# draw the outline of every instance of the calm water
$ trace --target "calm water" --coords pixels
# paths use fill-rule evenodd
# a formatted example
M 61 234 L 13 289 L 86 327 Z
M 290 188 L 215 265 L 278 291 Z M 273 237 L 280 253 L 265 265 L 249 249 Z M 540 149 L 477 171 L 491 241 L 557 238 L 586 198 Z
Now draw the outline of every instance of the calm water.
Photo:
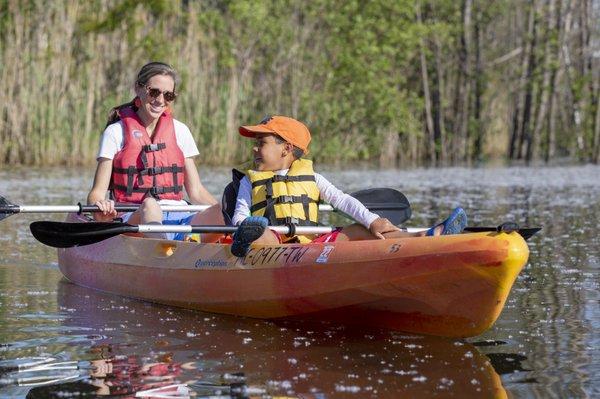
M 597 231 L 600 214 L 600 167 L 585 166 L 558 168 L 453 169 L 396 171 L 322 171 L 339 187 L 348 191 L 369 187 L 396 187 L 405 193 L 413 205 L 412 226 L 430 225 L 459 203 L 468 211 L 471 225 L 496 225 L 504 221 L 517 221 L 522 225 L 543 226 L 543 231 L 530 240 L 531 259 L 515 284 L 502 315 L 493 328 L 481 336 L 464 340 L 441 339 L 377 330 L 353 330 L 331 323 L 308 325 L 296 323 L 276 323 L 169 308 L 99 293 L 64 282 L 58 269 L 55 251 L 36 242 L 29 233 L 28 224 L 35 219 L 62 219 L 62 215 L 13 215 L 0 223 L 0 397 L 74 397 L 102 395 L 133 396 L 135 392 L 170 383 L 187 383 L 196 397 L 388 398 L 407 397 L 459 397 L 572 398 L 600 396 L 600 279 L 600 242 Z M 0 170 L 0 194 L 18 204 L 73 204 L 84 199 L 90 184 L 92 170 L 56 170 Z M 229 177 L 226 170 L 204 171 L 203 181 L 210 191 L 217 195 Z

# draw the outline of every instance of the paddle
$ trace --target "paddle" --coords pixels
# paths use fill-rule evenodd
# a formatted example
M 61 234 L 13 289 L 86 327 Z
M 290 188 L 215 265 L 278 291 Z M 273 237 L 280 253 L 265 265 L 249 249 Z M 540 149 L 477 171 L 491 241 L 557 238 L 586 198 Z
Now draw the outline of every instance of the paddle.
M 519 233 L 525 240 L 527 240 L 542 229 L 541 227 L 520 228 L 518 224 L 513 222 L 507 222 L 495 227 L 468 226 L 463 231 L 472 232 L 484 232 L 488 231 L 497 232 L 504 232 L 509 233 L 515 231 Z
M 401 192 L 390 188 L 375 188 L 360 191 L 350 194 L 361 202 L 370 210 L 380 215 L 389 219 L 393 224 L 398 225 L 409 219 L 411 215 L 411 210 L 409 202 Z M 76 205 L 18 205 L 10 203 L 6 198 L 0 196 L 0 221 L 14 214 L 21 213 L 69 213 L 100 212 L 99 208 L 94 205 L 83 205 L 80 203 Z M 162 211 L 178 211 L 197 212 L 205 210 L 210 206 L 207 205 L 161 205 Z M 138 209 L 138 205 L 118 205 L 114 208 L 119 212 L 132 212 Z M 333 211 L 332 205 L 322 204 L 318 206 L 320 211 Z
M 74 223 L 47 221 L 38 221 L 31 223 L 30 228 L 33 235 L 37 240 L 46 245 L 58 248 L 66 248 L 93 244 L 124 233 L 163 233 L 167 232 L 184 233 L 214 233 L 229 234 L 237 232 L 237 227 L 218 225 L 132 225 L 125 223 L 105 222 Z M 505 223 L 496 227 L 466 227 L 464 231 L 477 232 L 491 231 L 496 232 L 511 232 L 516 231 L 526 240 L 542 228 L 520 228 L 514 223 Z M 326 226 L 315 227 L 311 226 L 269 226 L 270 229 L 281 234 L 322 234 L 332 232 L 336 227 Z M 408 232 L 424 230 L 420 229 L 409 228 Z
M 503 232 L 508 233 L 513 232 L 517 232 L 526 240 L 542 229 L 541 227 L 534 227 L 520 228 L 517 223 L 511 222 L 506 222 L 496 227 L 476 226 L 468 226 L 462 231 L 469 232 Z M 419 232 L 427 230 L 427 228 L 405 228 L 404 230 L 408 232 L 413 233 Z
M 520 228 L 519 225 L 513 222 L 507 222 L 495 227 L 477 226 L 469 226 L 465 227 L 464 231 L 472 233 L 479 233 L 488 231 L 500 233 L 500 232 L 509 233 L 515 231 L 521 235 L 526 241 L 543 228 L 539 227 L 526 227 Z M 417 233 L 428 229 L 425 227 L 410 227 L 403 229 L 410 233 Z
M 409 201 L 404 194 L 395 189 L 387 188 L 373 188 L 358 191 L 351 194 L 351 196 L 357 199 L 361 202 L 371 211 L 377 213 L 380 217 L 387 218 L 393 225 L 399 225 L 410 219 L 412 213 Z
M 132 225 L 125 223 L 105 222 L 74 223 L 47 221 L 37 221 L 30 224 L 30 228 L 33 235 L 40 242 L 51 247 L 62 248 L 90 245 L 124 233 L 215 233 L 230 234 L 237 231 L 237 227 L 218 225 Z M 329 226 L 269 226 L 270 229 L 281 234 L 322 234 L 331 232 L 336 228 Z

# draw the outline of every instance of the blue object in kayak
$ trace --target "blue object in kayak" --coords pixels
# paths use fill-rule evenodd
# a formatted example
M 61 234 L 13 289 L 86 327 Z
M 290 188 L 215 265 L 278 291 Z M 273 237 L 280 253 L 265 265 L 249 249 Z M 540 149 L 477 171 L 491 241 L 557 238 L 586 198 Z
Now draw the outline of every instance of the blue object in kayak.
M 442 235 L 458 234 L 463 231 L 467 224 L 467 216 L 465 212 L 462 207 L 456 207 L 453 211 L 449 217 L 441 223 L 427 230 L 426 236 L 433 236 L 436 228 L 443 226 L 441 234 Z

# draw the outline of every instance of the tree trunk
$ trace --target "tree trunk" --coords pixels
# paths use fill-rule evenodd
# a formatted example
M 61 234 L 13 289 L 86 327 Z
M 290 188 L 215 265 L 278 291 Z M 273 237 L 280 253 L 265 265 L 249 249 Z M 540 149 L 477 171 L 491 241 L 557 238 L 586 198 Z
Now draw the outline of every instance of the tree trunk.
M 521 53 L 521 59 L 519 72 L 520 76 L 513 94 L 513 101 L 514 105 L 512 117 L 512 129 L 509 144 L 509 160 L 520 159 L 520 144 L 522 141 L 522 131 L 523 121 L 522 117 L 524 113 L 524 106 L 525 88 L 527 80 L 528 63 L 529 55 L 529 42 L 527 42 L 525 38 L 522 38 L 521 45 L 523 49 Z M 532 5 L 530 5 L 527 22 L 527 31 L 530 38 L 533 28 L 534 18 Z
M 475 20 L 474 29 L 475 68 L 475 73 L 473 78 L 475 82 L 473 114 L 474 122 L 474 130 L 473 134 L 475 137 L 472 155 L 471 159 L 478 161 L 482 161 L 484 131 L 481 120 L 482 98 L 484 90 L 483 84 L 484 80 L 484 74 L 481 56 L 481 12 L 477 12 L 477 16 Z
M 438 164 L 445 165 L 447 161 L 445 125 L 444 116 L 444 111 L 442 103 L 442 97 L 444 93 L 443 72 L 441 62 L 441 55 L 440 53 L 441 47 L 437 38 L 434 38 L 435 54 L 434 53 L 435 59 L 434 89 L 432 95 L 434 126 L 434 138 L 436 145 L 436 155 L 438 160 Z
M 529 162 L 533 159 L 538 159 L 540 138 L 543 127 L 545 122 L 552 96 L 551 87 L 552 71 L 552 67 L 551 63 L 553 58 L 550 37 L 552 33 L 554 23 L 553 19 L 554 9 L 554 0 L 550 0 L 546 17 L 546 32 L 545 37 L 541 40 L 544 42 L 543 63 L 542 69 L 543 73 L 543 77 L 541 86 L 539 90 L 539 96 L 537 114 L 532 131 L 532 135 L 530 144 L 528 148 L 526 160 Z
M 595 86 L 596 80 L 594 76 L 593 65 L 593 50 L 590 44 L 591 40 L 590 25 L 593 25 L 593 12 L 590 0 L 583 0 L 582 11 L 582 24 L 581 28 L 582 36 L 582 44 L 583 72 L 588 84 L 588 114 L 589 123 L 586 124 L 589 128 L 590 135 L 589 140 L 589 160 L 595 163 L 598 139 L 596 136 L 597 122 L 596 112 L 594 112 L 598 107 L 598 93 Z
M 595 115 L 593 129 L 593 144 L 592 163 L 598 164 L 600 160 L 600 105 L 598 99 L 600 92 L 600 77 L 595 82 L 595 90 L 594 90 L 596 102 L 593 104 L 595 107 Z
M 575 132 L 576 138 L 572 146 L 571 153 L 581 160 L 584 155 L 585 149 L 585 141 L 583 135 L 582 116 L 582 109 L 579 98 L 579 94 L 575 89 L 575 74 L 571 50 L 568 46 L 573 22 L 573 11 L 571 5 L 567 5 L 567 9 L 565 17 L 564 28 L 564 34 L 561 47 L 565 66 L 565 75 L 567 79 L 567 89 L 569 121 Z
M 425 51 L 425 47 L 423 38 L 419 38 L 420 60 L 420 65 L 425 107 L 425 114 L 427 133 L 427 138 L 428 146 L 427 150 L 429 161 L 432 165 L 436 166 L 435 136 L 433 119 L 432 114 L 431 97 L 429 85 L 429 81 Z M 422 27 L 422 19 L 420 10 L 420 6 L 417 2 L 415 8 L 418 25 Z
M 545 162 L 547 163 L 555 156 L 556 136 L 556 109 L 555 105 L 556 89 L 558 82 L 558 70 L 557 61 L 560 60 L 560 51 L 563 33 L 562 9 L 563 5 L 562 0 L 556 0 L 555 9 L 554 30 L 557 38 L 551 47 L 552 56 L 554 60 L 550 72 L 550 78 L 549 95 L 547 119 L 547 137 L 545 145 Z
M 471 31 L 473 0 L 463 0 L 461 9 L 463 25 L 462 30 L 460 49 L 459 53 L 461 81 L 462 83 L 459 89 L 459 97 L 458 102 L 460 105 L 458 111 L 458 144 L 457 153 L 462 162 L 469 157 L 469 133 L 468 128 L 470 116 L 469 113 L 469 100 L 471 93 L 471 57 L 470 53 L 471 45 Z
M 531 3 L 530 20 L 532 20 L 531 28 L 528 36 L 530 40 L 526 73 L 523 112 L 519 144 L 518 157 L 521 159 L 525 158 L 529 162 L 531 140 L 531 116 L 533 104 L 534 76 L 534 71 L 536 68 L 536 57 L 537 33 L 536 0 Z

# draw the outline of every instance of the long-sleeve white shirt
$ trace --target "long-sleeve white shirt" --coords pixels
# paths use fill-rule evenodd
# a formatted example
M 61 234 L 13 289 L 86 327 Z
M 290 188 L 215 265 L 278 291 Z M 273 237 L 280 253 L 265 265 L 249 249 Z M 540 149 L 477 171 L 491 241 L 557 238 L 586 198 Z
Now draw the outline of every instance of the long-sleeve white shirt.
M 378 218 L 378 215 L 369 211 L 360 201 L 338 189 L 320 174 L 315 173 L 315 178 L 316 184 L 320 192 L 321 199 L 329 203 L 336 209 L 342 212 L 364 226 L 368 228 L 374 220 Z M 251 196 L 252 188 L 250 181 L 246 175 L 240 182 L 236 205 L 232 221 L 234 225 L 238 225 L 246 218 L 251 215 L 250 208 L 252 204 Z M 273 172 L 278 175 L 286 175 L 289 169 L 285 169 Z

